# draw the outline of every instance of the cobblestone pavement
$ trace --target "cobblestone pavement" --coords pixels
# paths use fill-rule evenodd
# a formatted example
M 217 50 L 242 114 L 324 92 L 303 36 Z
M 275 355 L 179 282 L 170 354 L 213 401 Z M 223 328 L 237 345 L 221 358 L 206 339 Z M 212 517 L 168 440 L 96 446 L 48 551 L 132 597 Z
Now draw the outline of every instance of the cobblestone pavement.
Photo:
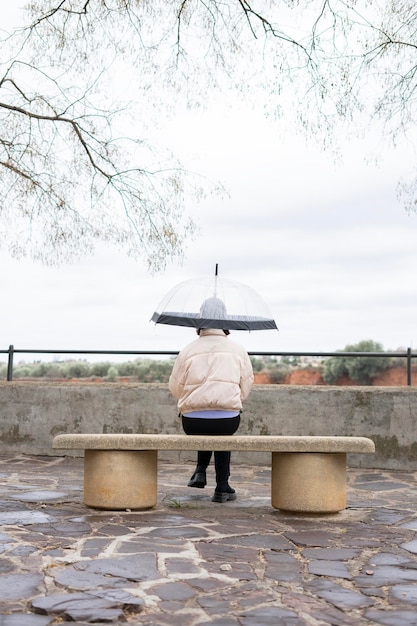
M 208 477 L 210 483 L 204 491 L 185 487 L 191 472 L 191 465 L 161 463 L 159 469 L 159 498 L 157 508 L 145 512 L 91 510 L 82 503 L 82 459 L 59 457 L 0 456 L 0 626 L 42 626 L 74 622 L 78 624 L 130 624 L 164 626 L 189 626 L 209 624 L 213 626 L 322 625 L 380 624 L 392 626 L 417 625 L 417 473 L 354 469 L 348 471 L 348 508 L 339 514 L 322 516 L 292 515 L 270 508 L 270 470 L 265 467 L 232 465 L 232 483 L 238 491 L 238 500 L 221 504 L 211 503 L 214 469 Z

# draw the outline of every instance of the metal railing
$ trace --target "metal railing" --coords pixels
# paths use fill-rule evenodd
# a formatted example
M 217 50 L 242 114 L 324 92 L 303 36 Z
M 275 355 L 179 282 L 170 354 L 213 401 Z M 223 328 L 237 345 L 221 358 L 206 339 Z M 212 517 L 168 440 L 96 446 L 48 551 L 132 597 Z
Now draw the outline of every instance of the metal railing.
M 15 354 L 38 354 L 81 355 L 94 355 L 159 356 L 174 356 L 178 355 L 178 351 L 126 351 L 104 350 L 68 350 L 26 349 L 17 349 L 11 344 L 7 350 L 0 350 L 0 354 L 8 354 L 7 371 L 7 381 L 13 381 L 13 363 Z M 412 386 L 412 359 L 417 357 L 417 353 L 413 353 L 411 348 L 407 348 L 405 352 L 268 352 L 249 352 L 249 356 L 312 357 L 372 357 L 379 358 L 383 357 L 402 358 L 406 359 L 407 385 Z

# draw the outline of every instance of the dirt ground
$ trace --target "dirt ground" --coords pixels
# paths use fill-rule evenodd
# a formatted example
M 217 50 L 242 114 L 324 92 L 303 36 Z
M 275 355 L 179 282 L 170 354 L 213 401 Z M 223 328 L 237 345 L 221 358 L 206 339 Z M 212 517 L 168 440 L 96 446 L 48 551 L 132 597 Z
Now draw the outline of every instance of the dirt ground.
M 295 369 L 288 374 L 283 381 L 283 384 L 302 385 L 326 385 L 318 369 L 310 367 L 306 368 Z M 407 386 L 407 372 L 405 367 L 393 367 L 386 370 L 380 375 L 374 378 L 371 383 L 372 386 Z M 268 384 L 271 382 L 268 377 L 267 372 L 255 373 L 255 384 Z M 343 386 L 355 385 L 358 382 L 352 381 L 348 376 L 343 376 L 333 384 Z M 413 379 L 417 381 L 417 376 L 414 371 Z M 413 382 L 413 385 L 417 383 Z

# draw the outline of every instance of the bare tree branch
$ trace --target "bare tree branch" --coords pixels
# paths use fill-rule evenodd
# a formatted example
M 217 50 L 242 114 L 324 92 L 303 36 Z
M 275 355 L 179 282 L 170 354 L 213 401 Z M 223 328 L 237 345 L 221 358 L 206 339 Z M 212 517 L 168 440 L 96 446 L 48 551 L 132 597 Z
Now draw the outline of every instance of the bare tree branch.
M 152 133 L 163 116 L 175 115 L 178 109 L 209 106 L 211 94 L 236 94 L 275 115 L 285 115 L 289 126 L 302 129 L 328 147 L 343 124 L 358 120 L 365 126 L 384 123 L 384 136 L 393 138 L 414 128 L 416 116 L 417 65 L 415 61 L 417 14 L 413 0 L 383 4 L 370 0 L 359 3 L 343 0 L 297 0 L 258 1 L 256 5 L 248 0 L 65 0 L 31 0 L 27 26 L 3 38 L 0 62 L 0 168 L 3 177 L 0 192 L 0 240 L 17 255 L 28 254 L 52 263 L 93 249 L 96 241 L 112 242 L 137 257 L 144 257 L 150 267 L 159 268 L 183 253 L 184 243 L 196 230 L 185 211 L 185 201 L 191 191 L 195 198 L 211 188 L 191 173 L 187 174 L 172 155 L 152 146 L 142 138 Z M 406 189 L 417 191 L 417 181 Z

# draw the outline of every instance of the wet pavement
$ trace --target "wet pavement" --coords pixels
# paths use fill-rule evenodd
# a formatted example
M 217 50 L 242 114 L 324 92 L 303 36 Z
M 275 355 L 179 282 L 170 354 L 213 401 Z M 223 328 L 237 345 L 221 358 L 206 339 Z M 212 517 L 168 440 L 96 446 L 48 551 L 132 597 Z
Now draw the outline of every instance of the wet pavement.
M 390 626 L 417 625 L 417 472 L 348 469 L 348 509 L 335 515 L 291 515 L 270 508 L 270 472 L 268 467 L 233 465 L 231 483 L 238 491 L 238 500 L 221 504 L 212 503 L 214 470 L 211 466 L 205 491 L 185 487 L 193 466 L 159 463 L 158 507 L 148 511 L 100 511 L 87 508 L 82 502 L 83 460 L 78 458 L 0 455 L 0 626 L 45 626 L 70 622 L 80 624 L 130 624 L 164 626 L 189 626 L 200 625 L 229 626 L 382 624 Z

